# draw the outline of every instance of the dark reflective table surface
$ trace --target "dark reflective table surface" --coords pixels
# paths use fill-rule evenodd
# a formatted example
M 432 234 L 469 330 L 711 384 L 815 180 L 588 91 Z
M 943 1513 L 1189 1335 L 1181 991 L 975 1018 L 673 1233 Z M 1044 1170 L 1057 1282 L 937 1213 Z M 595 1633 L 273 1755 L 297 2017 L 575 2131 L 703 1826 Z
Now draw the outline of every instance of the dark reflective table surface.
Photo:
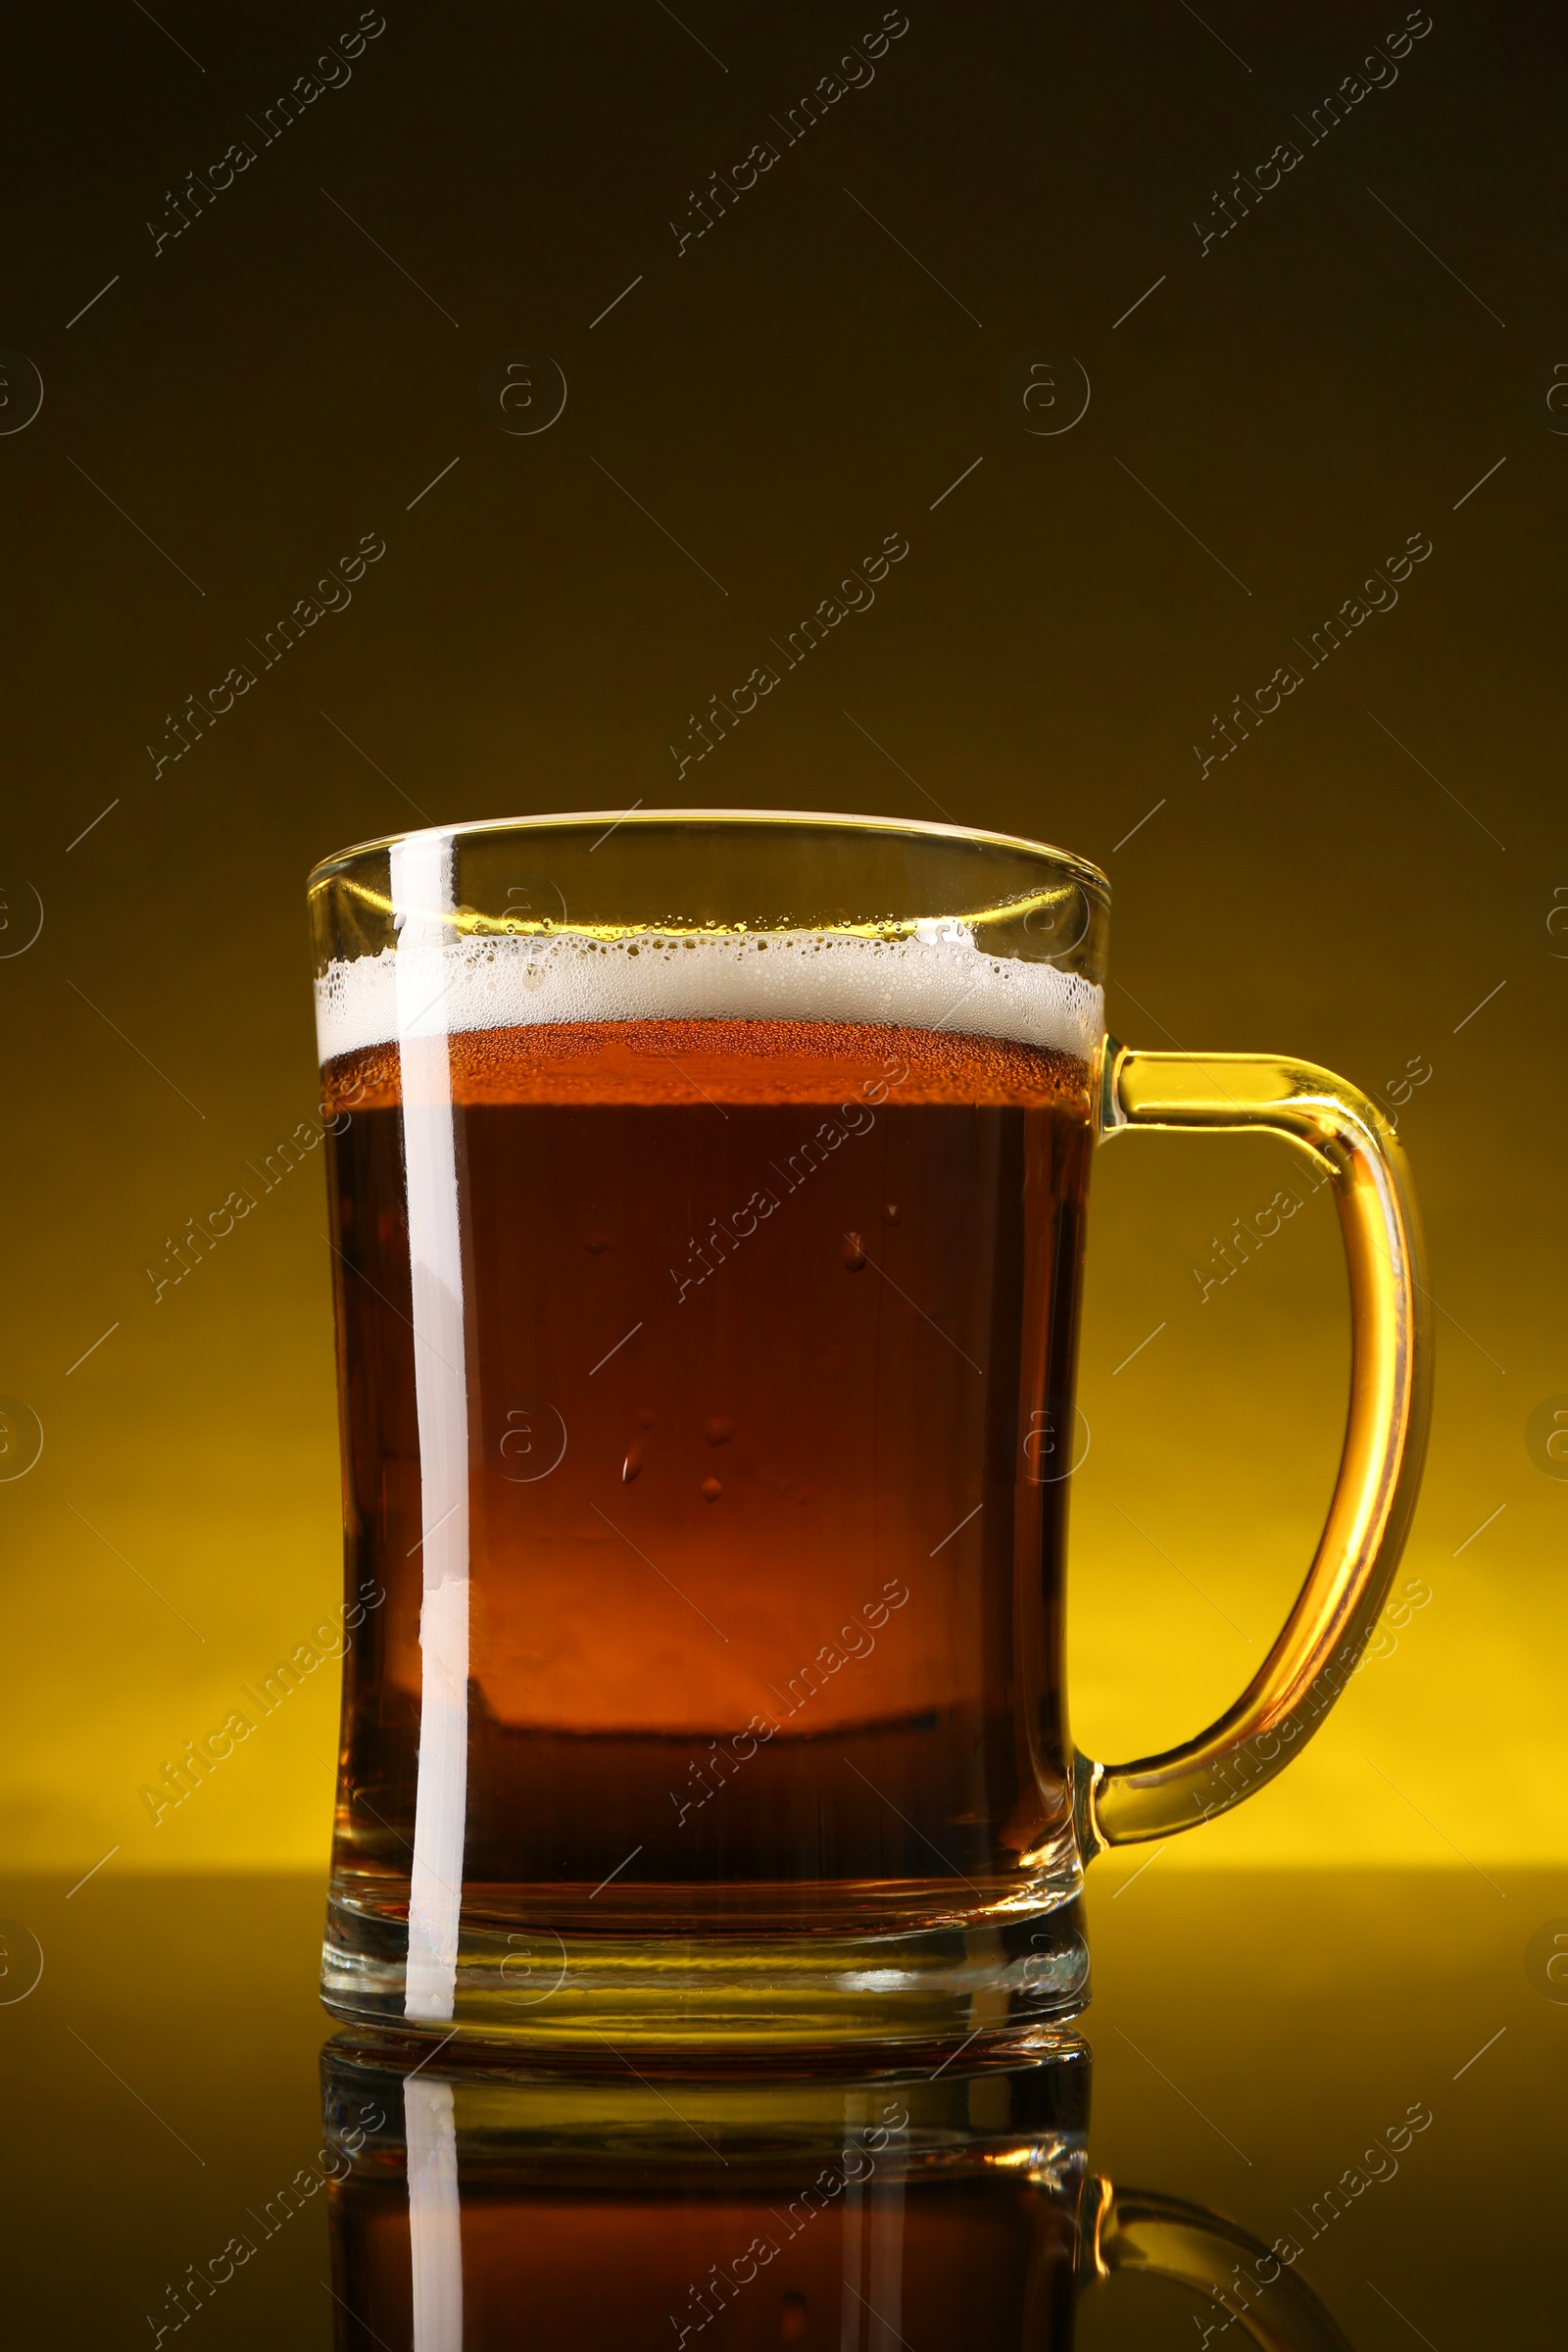
M 6 1898 L 9 1987 L 44 1963 L 32 1990 L 0 2003 L 9 2129 L 4 2133 L 7 2333 L 15 2343 L 276 2344 L 479 2352 L 495 2347 L 819 2347 L 873 2352 L 1262 2343 L 1280 2348 L 1560 2344 L 1567 2005 L 1552 1956 L 1568 1946 L 1568 1886 L 1545 1875 L 1138 1872 L 1114 1865 L 1091 1894 L 1094 2006 L 1037 2057 L 849 2082 L 703 2083 L 639 2075 L 611 2058 L 594 2079 L 522 2079 L 423 2044 L 328 2034 L 314 1993 L 322 1892 L 313 1880 L 233 1878 L 13 1885 Z

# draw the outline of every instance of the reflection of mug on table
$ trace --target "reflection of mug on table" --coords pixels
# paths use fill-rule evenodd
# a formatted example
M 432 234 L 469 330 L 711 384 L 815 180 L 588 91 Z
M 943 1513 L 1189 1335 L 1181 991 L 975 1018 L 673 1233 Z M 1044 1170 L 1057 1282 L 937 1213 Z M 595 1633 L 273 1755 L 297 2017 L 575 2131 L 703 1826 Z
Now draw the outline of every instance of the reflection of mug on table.
M 1345 2339 L 1293 2266 L 1234 2225 L 1173 2197 L 1117 2188 L 1088 2173 L 1089 2049 L 1064 2034 L 1048 2059 L 1025 2066 L 827 2082 L 643 2082 L 622 2072 L 607 2082 L 526 2081 L 498 2070 L 424 2065 L 341 2038 L 322 2053 L 327 2132 L 336 2153 L 329 2195 L 339 2346 L 413 2344 L 414 2352 L 491 2352 L 517 2344 L 521 2313 L 532 2351 L 772 2352 L 780 2345 L 844 2352 L 1070 2352 L 1081 2291 L 1119 2270 L 1152 2272 L 1202 2296 L 1213 2330 L 1280 2352 L 1345 2352 Z
M 870 819 L 639 813 L 420 833 L 333 858 L 313 877 L 319 1038 L 329 1123 L 350 1578 L 373 1577 L 389 1597 L 349 1661 L 324 1990 L 335 2011 L 563 2046 L 955 2047 L 1069 2013 L 1086 1998 L 1080 1872 L 1102 1846 L 1169 1835 L 1232 1804 L 1283 1768 L 1351 1675 L 1381 1606 L 1413 1501 L 1427 1411 L 1412 1215 L 1388 1119 L 1367 1098 L 1304 1062 L 1124 1051 L 1102 1029 L 1107 885 L 1092 866 L 1036 844 Z M 1336 1195 L 1349 1255 L 1355 1347 L 1346 1456 L 1316 1559 L 1283 1633 L 1248 1690 L 1211 1729 L 1166 1754 L 1106 1768 L 1074 1753 L 1063 1695 L 1062 1603 L 1069 1483 L 1090 1441 L 1072 1396 L 1087 1181 L 1096 1141 L 1129 1126 L 1269 1130 L 1303 1146 Z

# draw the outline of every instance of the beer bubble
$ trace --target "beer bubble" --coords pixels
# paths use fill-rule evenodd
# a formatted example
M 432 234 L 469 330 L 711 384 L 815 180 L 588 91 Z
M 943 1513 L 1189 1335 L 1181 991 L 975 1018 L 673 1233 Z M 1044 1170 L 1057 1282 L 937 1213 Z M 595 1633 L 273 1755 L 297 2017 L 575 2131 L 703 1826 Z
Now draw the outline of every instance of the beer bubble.
M 638 1410 L 636 1420 L 639 1427 L 645 1430 L 650 1430 L 655 1426 L 656 1416 L 651 1409 L 645 1407 Z
M 883 1207 L 881 1213 L 884 1222 L 893 1227 L 897 1227 L 902 1222 L 902 1214 L 899 1204 L 892 1202 L 887 1202 Z
M 808 2310 L 806 2298 L 798 2290 L 790 2290 L 781 2297 L 779 2321 L 779 2334 L 782 2341 L 789 2343 L 798 2342 L 805 2335 L 808 2324 Z
M 540 1397 L 526 1397 L 508 1404 L 496 1439 L 502 1477 L 513 1483 L 531 1483 L 549 1475 L 560 1463 L 566 1451 L 567 1436 L 564 1420 L 554 1406 Z
M 645 1448 L 641 1442 L 634 1442 L 627 1451 L 622 1464 L 621 1477 L 623 1484 L 631 1484 L 640 1474 L 645 1464 Z
M 864 1269 L 868 1261 L 863 1238 L 857 1232 L 849 1232 L 844 1237 L 841 1253 L 843 1263 L 847 1271 L 857 1273 Z
M 1525 1433 L 1526 1448 L 1536 1467 L 1547 1476 L 1557 1480 L 1568 1479 L 1568 1395 L 1555 1395 L 1541 1401 L 1529 1416 Z
M 716 1446 L 727 1443 L 734 1433 L 734 1422 L 725 1416 L 714 1416 L 708 1419 L 705 1425 L 705 1433 L 710 1445 Z
M 35 1988 L 43 1970 L 43 1953 L 37 1938 L 23 1923 L 13 1918 L 0 1918 L 0 2005 L 21 2002 Z
M 43 1445 L 43 1428 L 38 1416 L 26 1402 L 15 1396 L 0 1396 L 0 1481 L 20 1479 L 25 1475 L 38 1460 Z
M 480 405 L 487 419 L 509 435 L 532 435 L 548 430 L 561 416 L 567 400 L 566 379 L 557 361 L 540 352 L 514 349 L 500 354 L 488 364 L 479 378 Z
M 702 1482 L 701 1492 L 705 1500 L 710 1504 L 715 1502 L 721 1497 L 723 1491 L 721 1484 L 716 1478 L 710 1476 Z

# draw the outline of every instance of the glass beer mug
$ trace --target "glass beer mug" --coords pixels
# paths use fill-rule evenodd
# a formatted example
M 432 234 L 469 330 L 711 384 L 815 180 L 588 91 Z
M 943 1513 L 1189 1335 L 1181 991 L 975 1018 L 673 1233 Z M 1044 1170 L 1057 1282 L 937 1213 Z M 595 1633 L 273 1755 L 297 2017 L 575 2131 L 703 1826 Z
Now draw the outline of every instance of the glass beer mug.
M 1416 1218 L 1390 1121 L 1363 1094 L 1316 1066 L 1270 1056 L 1134 1052 L 1103 1034 L 1107 884 L 1096 868 L 1051 847 L 953 828 L 832 815 L 640 811 L 429 830 L 345 852 L 312 876 L 318 1034 L 329 1143 L 349 1591 L 358 1625 L 348 1652 L 322 1997 L 338 2016 L 564 2052 L 768 2053 L 796 2062 L 1028 2034 L 1085 2004 L 1082 1869 L 1102 1847 L 1169 1836 L 1238 1802 L 1290 1761 L 1350 1676 L 1381 1608 L 1416 1497 L 1429 1392 Z M 1354 1347 L 1345 1453 L 1315 1560 L 1265 1663 L 1222 1718 L 1173 1750 L 1110 1766 L 1074 1752 L 1063 1692 L 1063 1586 L 1086 1191 L 1096 1145 L 1134 1128 L 1265 1129 L 1300 1145 L 1331 1179 L 1348 1255 Z

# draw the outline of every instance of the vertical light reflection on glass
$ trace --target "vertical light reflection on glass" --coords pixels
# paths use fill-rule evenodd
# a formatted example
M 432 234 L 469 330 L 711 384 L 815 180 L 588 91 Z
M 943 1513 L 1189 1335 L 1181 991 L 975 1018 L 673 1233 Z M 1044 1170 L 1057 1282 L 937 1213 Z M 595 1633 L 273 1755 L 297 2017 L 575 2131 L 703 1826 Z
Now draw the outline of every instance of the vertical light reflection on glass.
M 444 917 L 452 906 L 452 845 L 440 835 L 416 835 L 396 845 L 391 858 L 391 886 L 399 936 L 395 961 L 421 1496 L 421 1701 L 405 2009 L 410 2018 L 449 2020 L 454 2008 L 466 1802 L 468 1631 L 468 1431 L 456 1144 L 445 1008 Z

